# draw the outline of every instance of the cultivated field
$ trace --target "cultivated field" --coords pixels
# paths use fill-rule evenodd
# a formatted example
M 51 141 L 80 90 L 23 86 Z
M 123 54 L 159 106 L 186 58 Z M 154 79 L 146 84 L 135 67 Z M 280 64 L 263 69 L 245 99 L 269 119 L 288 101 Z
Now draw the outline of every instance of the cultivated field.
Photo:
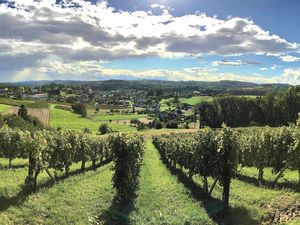
M 28 108 L 28 114 L 32 116 L 37 117 L 43 124 L 47 125 L 49 124 L 50 116 L 50 110 L 45 108 Z M 19 109 L 16 107 L 8 107 L 4 112 L 4 113 L 9 114 L 17 114 Z
M 92 120 L 97 121 L 127 121 L 133 119 L 147 118 L 149 116 L 146 114 L 130 114 L 114 113 L 116 114 L 110 113 L 105 113 L 101 112 L 90 116 Z

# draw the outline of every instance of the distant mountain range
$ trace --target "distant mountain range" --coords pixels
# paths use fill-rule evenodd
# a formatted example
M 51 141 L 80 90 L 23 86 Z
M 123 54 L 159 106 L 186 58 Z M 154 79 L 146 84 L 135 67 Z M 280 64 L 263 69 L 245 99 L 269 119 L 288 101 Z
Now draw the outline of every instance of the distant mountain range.
M 105 91 L 124 90 L 140 90 L 147 91 L 151 89 L 161 89 L 168 93 L 173 92 L 199 92 L 199 94 L 208 95 L 214 95 L 226 93 L 230 94 L 239 95 L 264 95 L 269 92 L 278 92 L 286 89 L 292 85 L 286 84 L 275 83 L 271 84 L 262 84 L 247 82 L 224 80 L 215 82 L 195 81 L 177 81 L 155 80 L 144 80 L 113 80 L 91 81 L 60 80 L 52 80 L 30 81 L 19 82 L 13 83 L 9 83 L 10 85 L 27 86 L 35 87 L 44 85 L 48 85 L 53 83 L 63 85 L 75 85 L 83 86 L 97 90 Z M 1 86 L 6 86 L 2 82 Z
M 233 87 L 248 87 L 269 86 L 285 87 L 292 86 L 288 84 L 276 83 L 267 83 L 263 84 L 248 82 L 239 81 L 223 80 L 214 82 L 204 81 L 177 81 L 155 80 L 145 80 L 141 79 L 143 80 L 114 80 L 92 81 L 88 81 L 66 80 L 47 80 L 33 81 L 11 82 L 11 84 L 30 86 L 46 85 L 49 84 L 53 83 L 58 84 L 66 84 L 89 85 L 93 84 L 110 83 L 117 83 L 130 84 L 134 83 L 161 84 L 167 85 L 165 84 L 185 84 L 201 86 L 210 85 L 214 86 Z

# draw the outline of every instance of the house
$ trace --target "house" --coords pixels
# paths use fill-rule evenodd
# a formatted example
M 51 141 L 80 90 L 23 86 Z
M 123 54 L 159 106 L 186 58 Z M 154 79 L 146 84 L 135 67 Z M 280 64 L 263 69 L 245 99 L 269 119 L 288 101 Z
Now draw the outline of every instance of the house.
M 39 100 L 47 100 L 48 98 L 48 94 L 46 93 L 42 93 L 40 94 L 36 94 L 31 96 L 32 99 Z
M 37 88 L 32 88 L 31 91 L 33 94 L 38 94 L 39 93 L 39 89 Z
M 6 93 L 8 90 L 8 88 L 2 88 L 4 89 L 0 89 L 0 93 Z

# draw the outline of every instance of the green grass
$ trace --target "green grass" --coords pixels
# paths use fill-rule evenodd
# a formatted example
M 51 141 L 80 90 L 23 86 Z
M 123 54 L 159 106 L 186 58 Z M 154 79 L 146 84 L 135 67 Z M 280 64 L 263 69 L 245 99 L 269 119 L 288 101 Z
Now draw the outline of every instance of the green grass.
M 14 106 L 19 106 L 23 104 L 24 104 L 29 108 L 48 108 L 49 106 L 47 102 L 45 101 L 39 101 L 23 100 L 10 99 L 4 98 L 0 98 L 0 104 L 2 104 Z
M 13 160 L 13 170 L 2 168 L 8 164 L 8 159 L 0 159 L 0 224 L 8 225 L 13 224 L 63 224 L 92 224 L 96 221 L 100 224 L 107 224 L 107 217 L 103 216 L 112 211 L 113 199 L 115 194 L 111 180 L 113 172 L 111 168 L 113 164 L 107 164 L 94 171 L 87 171 L 83 173 L 75 174 L 53 186 L 46 185 L 49 178 L 45 171 L 39 175 L 38 183 L 40 188 L 37 193 L 29 195 L 22 191 L 25 178 L 27 174 L 27 160 L 21 159 Z M 186 174 L 178 172 L 172 175 L 161 160 L 158 152 L 148 138 L 141 171 L 139 188 L 135 202 L 135 207 L 127 210 L 124 216 L 128 217 L 129 224 L 137 225 L 142 224 L 162 224 L 167 225 L 180 224 L 213 224 L 214 222 L 209 216 L 222 208 L 220 201 L 223 188 L 217 185 L 210 199 L 196 194 L 195 190 L 201 190 L 202 180 L 199 176 L 193 176 L 194 187 L 181 178 Z M 296 202 L 300 197 L 300 193 L 292 189 L 277 189 L 265 187 L 259 187 L 250 181 L 239 179 L 233 179 L 231 185 L 230 205 L 231 209 L 227 215 L 222 221 L 223 225 L 232 224 L 245 225 L 260 224 L 261 220 L 277 210 L 283 209 Z M 284 177 L 279 182 L 297 182 L 298 175 L 296 171 L 287 170 Z M 242 168 L 240 173 L 253 179 L 257 177 L 257 168 Z M 266 168 L 264 177 L 268 181 L 272 181 L 275 175 L 271 173 L 271 168 Z M 81 168 L 80 164 L 72 164 L 71 173 Z M 299 224 L 299 218 L 285 225 L 294 225 Z M 209 178 L 209 183 L 212 184 L 213 180 Z
M 124 120 L 137 119 L 142 118 L 146 118 L 149 116 L 146 114 L 120 114 L 112 114 L 102 113 L 98 113 L 98 114 L 91 116 L 91 119 L 95 121 L 108 121 L 110 120 L 115 121 Z
M 101 125 L 101 122 L 99 121 L 92 120 L 88 118 L 82 118 L 81 116 L 70 111 L 59 109 L 54 108 L 53 104 L 50 108 L 50 126 L 54 128 L 59 128 L 57 127 L 73 129 L 78 131 L 82 131 L 85 128 L 87 128 L 94 133 L 97 133 L 100 125 Z M 128 125 L 122 124 L 118 124 L 108 123 L 109 127 L 116 131 L 125 132 L 129 132 L 136 131 L 136 128 Z
M 0 104 L 0 112 L 3 112 L 9 108 L 10 106 L 2 104 Z
M 193 96 L 195 97 L 187 98 L 181 98 L 179 99 L 180 103 L 184 103 L 192 105 L 195 105 L 202 102 L 203 101 L 209 101 L 213 99 L 211 96 Z M 160 102 L 160 110 L 163 111 L 171 110 L 175 109 L 175 107 L 172 101 L 173 101 L 173 98 L 169 98 L 167 99 L 162 99 Z
M 173 176 L 170 173 L 160 159 L 159 154 L 150 141 L 147 141 L 147 148 L 145 152 L 143 165 L 141 170 L 140 187 L 136 201 L 136 210 L 130 215 L 131 224 L 168 224 L 173 225 L 178 224 L 211 224 L 213 223 L 206 213 L 204 207 L 198 202 L 191 197 L 189 191 Z
M 230 200 L 231 210 L 229 214 L 224 220 L 224 224 L 229 224 L 250 225 L 259 224 L 260 221 L 268 215 L 273 213 L 277 210 L 281 210 L 295 203 L 300 196 L 300 193 L 290 189 L 279 189 L 264 187 L 258 187 L 255 183 L 244 181 L 237 179 L 233 179 L 231 183 Z M 212 196 L 217 199 L 221 199 L 222 193 L 222 188 L 218 184 L 213 192 Z M 248 168 L 242 171 L 242 174 L 251 176 L 254 172 L 254 168 Z M 287 171 L 286 176 L 293 180 L 295 175 L 295 171 Z M 202 180 L 199 176 L 194 176 L 194 181 L 198 184 L 203 185 Z M 273 177 L 267 169 L 265 176 L 266 179 L 272 180 Z M 211 203 L 211 211 L 214 211 L 217 206 Z M 212 184 L 212 179 L 210 179 L 210 184 Z
M 164 111 L 171 110 L 175 109 L 175 106 L 170 102 L 174 99 L 172 98 L 168 98 L 170 99 L 161 99 L 160 104 L 160 111 Z
M 195 97 L 187 98 L 180 98 L 180 100 L 178 100 L 182 103 L 190 104 L 191 105 L 195 105 L 201 103 L 203 101 L 209 101 L 213 99 L 211 96 L 193 96 Z
M 22 192 L 23 183 L 27 173 L 26 166 L 21 168 L 9 170 L 1 168 L 0 177 L 0 224 L 8 225 L 13 224 L 58 224 L 62 225 L 67 224 L 91 224 L 96 221 L 100 224 L 107 223 L 105 215 L 110 212 L 113 204 L 113 198 L 115 194 L 111 180 L 113 171 L 111 169 L 112 164 L 108 164 L 97 169 L 97 171 L 90 171 L 72 176 L 51 187 L 45 187 L 40 189 L 37 193 L 29 195 Z M 135 207 L 128 211 L 130 223 L 135 225 L 144 224 L 211 224 L 212 223 L 201 204 L 190 198 L 189 193 L 180 182 L 177 181 L 176 177 L 172 176 L 160 160 L 158 153 L 154 148 L 152 144 L 148 140 L 146 151 L 144 157 L 144 163 L 141 172 L 141 180 Z M 39 178 L 39 185 L 45 184 L 49 179 L 46 173 L 42 173 Z M 25 160 L 13 160 L 13 166 L 21 166 L 27 164 Z M 80 164 L 73 164 L 70 171 L 74 171 L 80 168 Z M 0 159 L 0 165 L 7 165 L 7 160 Z
M 44 187 L 34 194 L 29 195 L 21 191 L 23 186 L 23 183 L 27 173 L 27 167 L 9 170 L 1 169 L 0 176 L 0 224 L 10 225 L 11 224 L 45 224 L 49 225 L 56 224 L 64 225 L 71 224 L 90 224 L 96 220 L 100 211 L 110 207 L 114 192 L 111 182 L 112 173 L 110 163 L 97 169 L 97 171 L 88 171 L 84 174 L 74 175 L 66 179 L 51 187 Z M 49 179 L 46 173 L 42 173 L 39 178 L 39 184 L 42 185 Z M 74 164 L 71 169 L 72 172 L 80 168 L 80 164 Z M 22 165 L 22 160 L 15 160 L 14 165 L 18 164 Z M 0 164 L 7 164 L 6 160 L 1 159 Z
M 279 184 L 283 184 L 287 182 L 294 183 L 295 185 L 298 181 L 298 176 L 299 178 L 298 171 L 294 170 L 292 170 L 286 169 L 282 177 L 279 179 L 277 183 Z M 258 175 L 258 171 L 257 168 L 253 167 L 244 167 L 246 168 L 242 168 L 240 173 L 247 176 L 251 178 L 257 179 Z M 264 171 L 264 180 L 265 180 L 269 182 L 273 182 L 275 179 L 277 175 L 277 174 L 272 173 L 272 169 L 270 168 L 265 168 Z

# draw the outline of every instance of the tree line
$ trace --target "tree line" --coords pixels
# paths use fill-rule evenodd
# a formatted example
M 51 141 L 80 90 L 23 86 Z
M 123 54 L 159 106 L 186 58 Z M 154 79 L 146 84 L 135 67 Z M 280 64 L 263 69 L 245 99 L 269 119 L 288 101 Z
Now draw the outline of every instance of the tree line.
M 200 127 L 208 126 L 214 128 L 219 128 L 224 123 L 231 127 L 241 127 L 259 125 L 280 126 L 295 122 L 300 111 L 300 95 L 298 87 L 292 87 L 285 91 L 279 94 L 270 93 L 265 96 L 253 98 L 227 95 L 217 96 L 211 101 L 202 102 L 196 107 L 196 111 L 200 116 Z

